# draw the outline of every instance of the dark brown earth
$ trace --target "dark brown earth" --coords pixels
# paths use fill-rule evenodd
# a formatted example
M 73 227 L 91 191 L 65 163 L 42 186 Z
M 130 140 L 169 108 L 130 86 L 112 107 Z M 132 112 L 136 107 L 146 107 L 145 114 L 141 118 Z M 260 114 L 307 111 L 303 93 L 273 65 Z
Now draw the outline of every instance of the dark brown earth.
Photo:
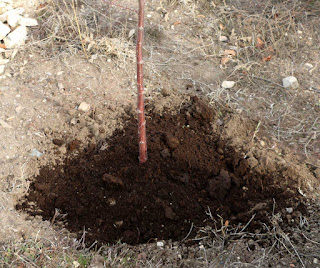
M 106 141 L 108 145 L 104 151 L 100 146 L 91 143 L 85 150 L 74 155 L 79 148 L 79 141 L 74 141 L 69 144 L 69 156 L 64 163 L 53 167 L 43 167 L 30 188 L 28 195 L 17 207 L 27 211 L 32 215 L 42 215 L 44 219 L 52 220 L 57 208 L 61 214 L 67 214 L 65 218 L 65 227 L 71 231 L 77 233 L 80 239 L 86 229 L 85 242 L 89 245 L 96 241 L 100 244 L 105 243 L 114 243 L 120 240 L 132 244 L 147 242 L 157 239 L 182 239 L 188 235 L 191 225 L 195 227 L 189 237 L 194 237 L 198 227 L 215 224 L 206 213 L 210 210 L 215 219 L 221 217 L 230 224 L 246 224 L 255 213 L 256 215 L 247 228 L 252 231 L 263 231 L 263 223 L 269 223 L 274 204 L 277 204 L 276 211 L 287 207 L 299 205 L 300 199 L 294 196 L 293 185 L 284 187 L 279 183 L 280 177 L 278 171 L 266 172 L 263 176 L 250 169 L 248 160 L 239 153 L 230 145 L 230 141 L 222 138 L 220 133 L 224 126 L 217 112 L 195 97 L 189 103 L 184 105 L 177 114 L 165 113 L 161 115 L 154 113 L 151 107 L 147 114 L 148 144 L 148 162 L 142 165 L 138 165 L 137 136 L 137 125 L 131 114 L 124 117 L 124 129 L 115 132 L 112 138 Z M 60 136 L 52 142 L 58 146 L 64 142 Z

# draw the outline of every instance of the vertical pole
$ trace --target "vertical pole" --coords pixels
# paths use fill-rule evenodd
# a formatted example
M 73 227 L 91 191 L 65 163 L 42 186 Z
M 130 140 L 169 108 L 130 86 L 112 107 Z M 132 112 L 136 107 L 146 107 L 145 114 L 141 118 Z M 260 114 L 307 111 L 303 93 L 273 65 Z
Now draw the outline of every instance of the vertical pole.
M 138 99 L 138 126 L 139 148 L 139 163 L 143 163 L 147 161 L 147 153 L 146 130 L 145 112 L 144 99 L 143 76 L 143 66 L 142 49 L 143 45 L 144 25 L 144 12 L 145 0 L 139 0 L 139 10 L 138 31 L 138 35 L 136 48 L 137 64 L 137 77 Z

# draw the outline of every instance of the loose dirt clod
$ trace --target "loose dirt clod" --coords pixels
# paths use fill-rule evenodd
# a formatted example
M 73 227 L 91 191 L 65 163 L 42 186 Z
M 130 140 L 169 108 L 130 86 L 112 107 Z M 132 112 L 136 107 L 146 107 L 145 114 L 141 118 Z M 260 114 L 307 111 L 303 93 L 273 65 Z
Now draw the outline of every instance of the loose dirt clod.
M 167 113 L 160 115 L 150 110 L 148 114 L 149 145 L 150 155 L 148 162 L 143 165 L 138 165 L 138 150 L 136 146 L 136 121 L 128 118 L 123 129 L 116 131 L 111 139 L 106 141 L 109 146 L 107 150 L 87 149 L 74 158 L 67 158 L 64 164 L 53 167 L 43 167 L 39 175 L 30 187 L 26 200 L 22 201 L 18 208 L 27 210 L 31 215 L 42 215 L 44 219 L 52 219 L 57 209 L 66 216 L 65 227 L 83 236 L 83 227 L 86 231 L 86 243 L 90 244 L 96 241 L 100 243 L 115 243 L 118 239 L 131 244 L 141 243 L 159 239 L 182 239 L 188 235 L 193 238 L 198 228 L 194 228 L 190 234 L 190 226 L 215 225 L 214 219 L 208 219 L 206 211 L 210 211 L 213 217 L 221 217 L 233 224 L 245 224 L 256 214 L 247 228 L 253 231 L 259 228 L 263 230 L 263 223 L 268 223 L 276 201 L 278 209 L 296 206 L 301 198 L 295 197 L 294 180 L 290 186 L 282 186 L 280 171 L 269 172 L 266 168 L 263 172 L 250 169 L 249 162 L 237 148 L 232 147 L 230 142 L 221 135 L 224 126 L 216 126 L 217 112 L 195 97 L 191 101 L 183 106 L 179 114 Z

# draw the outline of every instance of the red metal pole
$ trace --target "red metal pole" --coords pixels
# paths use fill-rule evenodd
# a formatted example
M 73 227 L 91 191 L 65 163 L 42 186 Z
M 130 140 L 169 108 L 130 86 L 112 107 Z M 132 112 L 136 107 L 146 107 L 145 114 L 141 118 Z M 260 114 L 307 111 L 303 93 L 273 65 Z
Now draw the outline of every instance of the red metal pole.
M 144 12 L 145 0 L 139 0 L 139 12 L 138 33 L 137 44 L 136 48 L 137 64 L 137 77 L 138 99 L 138 126 L 139 148 L 139 163 L 143 163 L 147 161 L 147 151 L 146 132 L 146 128 L 144 99 L 143 76 L 143 64 L 142 49 L 143 45 L 144 25 Z

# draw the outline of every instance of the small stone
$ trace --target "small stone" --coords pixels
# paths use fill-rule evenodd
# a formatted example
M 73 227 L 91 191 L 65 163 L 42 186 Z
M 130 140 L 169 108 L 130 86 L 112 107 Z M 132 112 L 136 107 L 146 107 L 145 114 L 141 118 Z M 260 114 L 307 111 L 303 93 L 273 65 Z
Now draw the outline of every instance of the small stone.
M 14 31 L 9 34 L 3 39 L 5 44 L 6 48 L 14 48 L 16 47 L 24 44 L 27 38 L 27 28 L 24 26 L 18 26 Z
M 3 120 L 1 118 L 0 120 L 0 126 L 2 126 L 4 128 L 10 128 L 8 129 L 12 128 L 14 128 Z
M 22 17 L 13 10 L 8 12 L 7 13 L 7 23 L 13 28 L 17 27 L 19 23 L 19 22 Z
M 64 144 L 64 141 L 60 139 L 53 139 L 52 141 L 54 145 L 56 145 L 60 147 L 61 146 Z
M 30 154 L 31 156 L 39 158 L 44 154 L 42 153 L 36 149 L 33 149 Z
M 2 86 L 4 87 L 0 87 L 0 90 L 1 92 L 9 90 L 9 87 L 7 86 Z
M 62 145 L 64 146 L 59 147 L 58 150 L 60 153 L 60 154 L 64 154 L 63 155 L 67 153 L 67 149 L 66 146 Z
M 290 76 L 283 79 L 283 87 L 286 88 L 290 88 L 295 89 L 299 87 L 299 84 L 296 77 L 292 76 Z
M 168 148 L 164 148 L 166 149 L 163 149 L 160 153 L 163 158 L 166 158 L 170 156 L 170 152 Z
M 76 125 L 77 123 L 77 119 L 76 118 L 72 118 L 70 122 L 71 125 Z
M 218 126 L 222 126 L 224 122 L 222 119 L 217 119 L 216 123 Z
M 130 30 L 128 34 L 128 38 L 132 37 L 135 33 L 135 29 L 134 28 Z
M 58 83 L 57 86 L 60 91 L 63 91 L 65 88 L 63 84 L 62 83 Z
M 291 207 L 287 208 L 286 209 L 287 213 L 291 214 L 293 212 L 293 208 Z
M 170 95 L 170 91 L 167 87 L 163 87 L 165 88 L 162 88 L 161 93 L 163 96 L 164 97 L 166 97 Z
M 234 87 L 235 83 L 234 81 L 223 81 L 221 86 L 224 88 L 228 89 Z
M 164 247 L 164 242 L 160 241 L 159 241 L 156 243 L 157 247 L 162 247 L 160 248 Z
M 225 36 L 220 36 L 219 39 L 220 42 L 227 42 L 228 40 L 229 39 Z
M 5 65 L 0 65 L 0 74 L 4 73 L 5 67 Z
M 85 112 L 89 111 L 90 109 L 90 105 L 85 102 L 81 102 L 78 108 L 78 110 Z
M 320 261 L 316 258 L 314 258 L 313 261 L 314 264 L 318 264 L 319 262 Z
M 120 186 L 124 186 L 124 185 L 123 181 L 119 178 L 106 173 L 106 174 L 103 175 L 102 178 L 103 181 L 114 185 Z
M 115 226 L 120 227 L 123 225 L 123 220 L 119 221 L 117 221 L 115 222 Z
M 1 40 L 6 36 L 8 35 L 6 34 L 9 34 L 11 30 L 10 27 L 5 24 L 1 22 L 0 23 L 0 40 Z
M 305 63 L 305 65 L 304 65 L 307 70 L 311 70 L 314 66 L 310 63 Z
M 31 27 L 33 26 L 37 26 L 38 24 L 37 20 L 35 19 L 22 17 L 19 22 L 20 25 L 25 26 Z
M 1 59 L 0 57 L 0 65 L 8 64 L 7 63 L 11 60 L 5 59 Z
M 21 113 L 24 108 L 20 105 L 19 106 L 15 108 L 16 113 L 19 114 Z
M 81 264 L 77 261 L 73 261 L 73 266 L 74 268 L 78 268 L 80 265 Z
M 263 148 L 265 146 L 265 142 L 262 140 L 261 139 L 260 144 Z

